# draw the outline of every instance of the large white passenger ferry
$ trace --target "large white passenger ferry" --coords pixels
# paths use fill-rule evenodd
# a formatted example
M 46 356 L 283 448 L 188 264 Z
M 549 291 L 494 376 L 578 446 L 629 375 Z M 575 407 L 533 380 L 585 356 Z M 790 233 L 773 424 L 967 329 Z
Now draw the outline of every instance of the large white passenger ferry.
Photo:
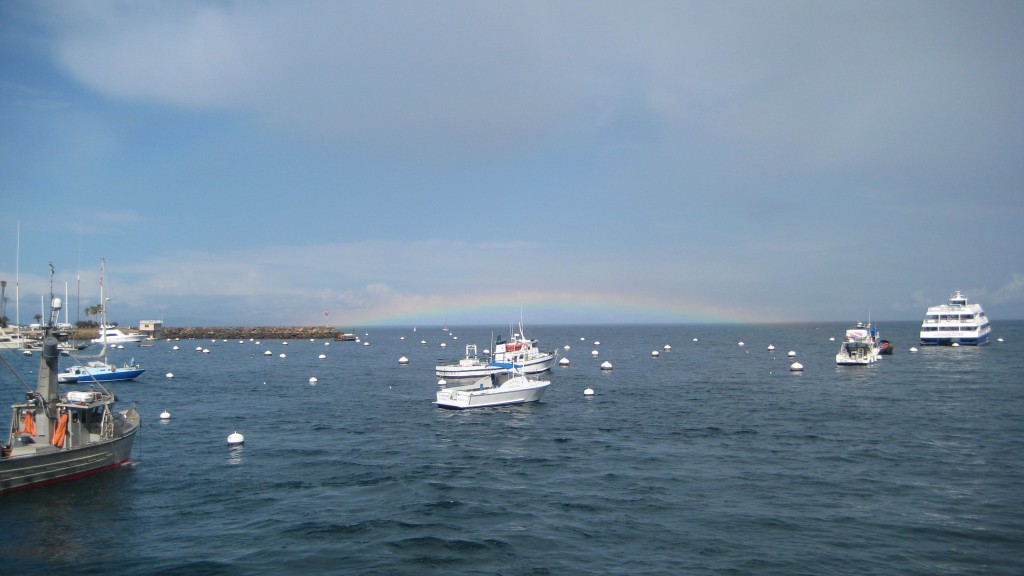
M 990 323 L 981 306 L 976 303 L 968 304 L 966 296 L 958 290 L 949 298 L 949 303 L 929 307 L 921 326 L 920 341 L 922 345 L 980 345 L 987 344 L 991 331 Z

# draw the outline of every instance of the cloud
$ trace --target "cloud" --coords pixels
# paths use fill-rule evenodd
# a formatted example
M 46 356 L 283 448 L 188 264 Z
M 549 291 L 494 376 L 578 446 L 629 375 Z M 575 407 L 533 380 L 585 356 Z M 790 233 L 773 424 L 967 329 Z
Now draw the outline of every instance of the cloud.
M 633 6 L 615 2 L 451 2 L 439 4 L 412 2 L 343 3 L 311 0 L 297 3 L 101 2 L 61 5 L 48 15 L 55 34 L 57 59 L 68 73 L 95 91 L 117 100 L 153 103 L 203 112 L 232 111 L 296 139 L 423 154 L 505 154 L 563 136 L 648 124 L 679 147 L 697 146 L 719 156 L 719 161 L 753 164 L 762 177 L 784 180 L 834 169 L 872 169 L 893 178 L 924 157 L 941 158 L 945 173 L 972 167 L 971 146 L 994 135 L 1020 142 L 990 110 L 1008 108 L 1021 76 L 1004 74 L 1013 51 L 971 21 L 1001 28 L 1000 11 L 959 6 L 875 5 L 851 7 L 800 2 L 689 4 L 656 1 Z M 990 106 L 972 107 L 980 99 Z
M 1013 272 L 1007 282 L 991 291 L 990 299 L 993 303 L 1002 304 L 1019 304 L 1024 302 L 1024 273 L 1017 272 Z

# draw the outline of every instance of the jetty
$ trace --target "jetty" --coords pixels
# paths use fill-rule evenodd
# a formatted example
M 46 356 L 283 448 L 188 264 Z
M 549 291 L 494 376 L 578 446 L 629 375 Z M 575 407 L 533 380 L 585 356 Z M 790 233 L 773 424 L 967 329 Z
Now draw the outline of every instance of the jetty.
M 288 327 L 274 326 L 252 327 L 169 327 L 165 326 L 160 328 L 158 332 L 154 337 L 161 340 L 172 339 L 223 339 L 244 340 L 253 339 L 268 340 L 335 339 L 340 337 L 342 333 L 339 329 L 332 327 Z M 76 329 L 74 338 L 86 340 L 96 337 L 96 329 Z

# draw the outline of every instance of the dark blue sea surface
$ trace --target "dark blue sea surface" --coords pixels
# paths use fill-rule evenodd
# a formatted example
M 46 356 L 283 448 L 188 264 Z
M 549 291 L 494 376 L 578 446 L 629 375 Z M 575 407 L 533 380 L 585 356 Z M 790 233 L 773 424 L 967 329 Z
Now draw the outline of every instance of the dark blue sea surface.
M 139 381 L 112 385 L 124 407 L 135 401 L 144 420 L 133 454 L 137 464 L 66 484 L 0 497 L 0 556 L 12 574 L 555 574 L 847 574 L 1024 574 L 1024 322 L 996 322 L 989 347 L 920 347 L 915 322 L 879 326 L 896 353 L 871 367 L 836 367 L 834 357 L 847 324 L 667 326 L 527 326 L 527 335 L 572 361 L 550 372 L 552 384 L 540 404 L 462 411 L 441 410 L 432 403 L 437 386 L 433 370 L 438 359 L 457 359 L 471 342 L 483 350 L 500 329 L 428 327 L 360 330 L 363 342 L 288 341 L 179 341 L 117 351 L 119 363 L 133 356 L 149 370 Z M 4 373 L 0 378 L 4 403 L 21 398 L 21 386 Z M 34 386 L 35 359 L 11 358 Z M 228 448 L 225 438 L 236 430 L 246 436 L 245 447 Z M 802 374 L 789 371 L 794 360 L 804 365 Z

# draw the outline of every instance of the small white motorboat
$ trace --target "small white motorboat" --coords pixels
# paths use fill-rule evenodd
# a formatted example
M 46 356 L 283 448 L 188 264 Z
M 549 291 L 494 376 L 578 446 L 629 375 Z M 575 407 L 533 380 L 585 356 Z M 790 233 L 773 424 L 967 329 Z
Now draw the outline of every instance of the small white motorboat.
M 476 380 L 472 383 L 443 388 L 437 392 L 436 403 L 440 408 L 461 409 L 518 404 L 539 401 L 549 384 L 550 380 L 543 380 L 523 374 L 518 367 L 510 364 L 492 364 L 494 371 L 490 374 Z

